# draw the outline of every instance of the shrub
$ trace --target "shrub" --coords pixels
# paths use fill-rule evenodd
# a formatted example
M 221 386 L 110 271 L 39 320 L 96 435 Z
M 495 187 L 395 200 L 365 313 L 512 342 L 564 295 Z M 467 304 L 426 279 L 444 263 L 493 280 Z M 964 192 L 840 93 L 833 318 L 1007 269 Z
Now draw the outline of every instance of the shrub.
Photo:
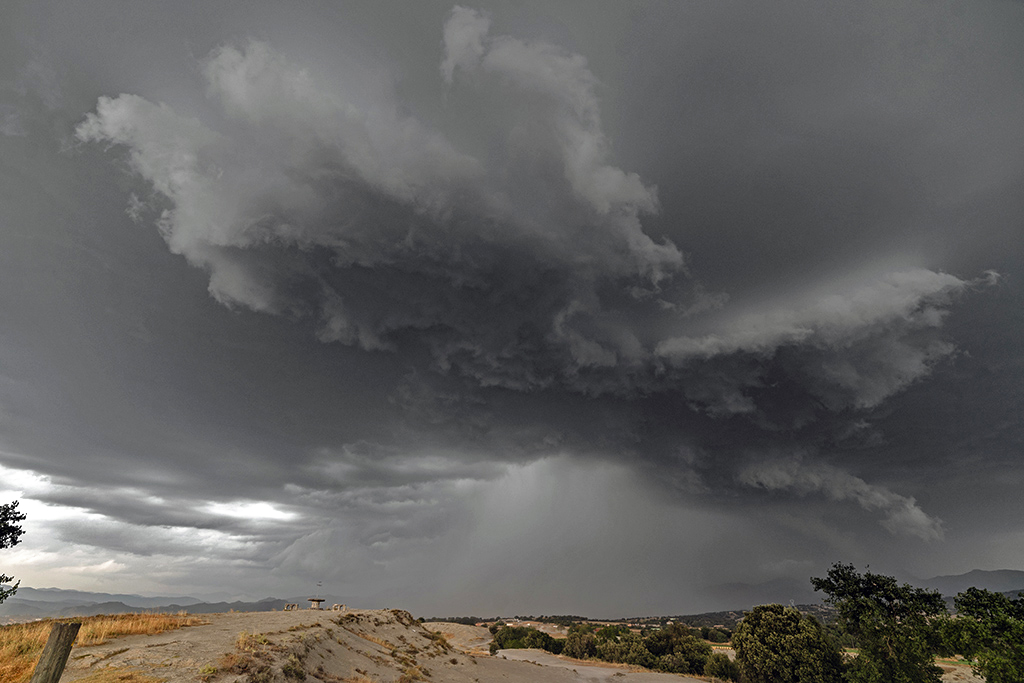
M 839 683 L 843 673 L 842 657 L 838 644 L 815 618 L 801 614 L 798 610 L 777 604 L 759 605 L 746 615 L 733 634 L 733 643 L 742 672 L 750 683 Z
M 597 649 L 597 641 L 593 634 L 587 633 L 574 632 L 569 634 L 568 638 L 565 640 L 562 653 L 566 656 L 578 659 L 585 659 L 592 658 L 596 655 Z
M 656 659 L 654 667 L 670 673 L 701 674 L 712 651 L 708 643 L 692 634 L 689 628 L 679 624 L 672 624 L 666 628 L 656 632 L 644 639 L 645 646 Z
M 304 669 L 302 660 L 295 654 L 291 654 L 282 668 L 282 673 L 288 678 L 296 679 L 301 681 L 306 679 L 306 673 Z
M 738 663 L 730 659 L 726 654 L 719 652 L 715 652 L 707 660 L 703 673 L 705 676 L 717 679 L 732 681 L 740 681 L 741 673 L 740 667 Z
M 505 626 L 494 632 L 494 639 L 490 646 L 490 650 L 492 654 L 499 649 L 517 649 L 532 648 L 541 649 L 558 654 L 562 652 L 563 643 L 553 638 L 549 635 L 531 627 L 515 627 Z
M 956 596 L 957 618 L 948 622 L 946 626 L 948 642 L 951 649 L 972 659 L 975 674 L 983 676 L 988 683 L 1014 683 L 1024 680 L 1024 597 L 1010 598 L 1003 594 L 975 588 L 970 588 Z

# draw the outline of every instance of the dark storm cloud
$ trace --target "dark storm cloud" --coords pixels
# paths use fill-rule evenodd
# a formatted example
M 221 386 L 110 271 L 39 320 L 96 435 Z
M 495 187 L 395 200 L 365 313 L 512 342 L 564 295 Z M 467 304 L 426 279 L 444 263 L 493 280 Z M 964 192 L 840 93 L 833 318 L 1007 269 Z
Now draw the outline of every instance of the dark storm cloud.
M 328 579 L 359 592 L 425 605 L 427 591 L 449 609 L 520 610 L 522 595 L 535 595 L 534 611 L 657 611 L 701 582 L 804 576 L 839 558 L 881 566 L 886 559 L 924 567 L 974 542 L 979 491 L 1001 491 L 1017 475 L 1019 372 L 1021 218 L 1020 19 L 1015 10 L 883 2 L 877 6 L 642 3 L 487 5 L 485 10 L 438 4 L 308 7 L 300 11 L 228 3 L 197 17 L 154 7 L 145 20 L 93 4 L 60 13 L 81 30 L 63 36 L 50 8 L 23 12 L 18 49 L 5 45 L 0 97 L 4 150 L 3 217 L 21 231 L 1 233 L 0 456 L 11 481 L 21 481 L 36 518 L 55 520 L 26 567 L 59 567 L 61 553 L 114 578 L 148 573 L 156 562 L 169 583 L 199 574 L 255 587 Z M 76 140 L 48 167 L 40 159 L 53 129 Z M 1014 548 L 1013 524 L 985 536 L 993 547 Z M 1012 505 L 987 497 L 982 507 L 1001 520 Z M 649 592 L 620 585 L 625 571 L 642 576 Z
M 487 383 L 525 389 L 572 381 L 583 372 L 641 361 L 642 343 L 621 320 L 630 304 L 657 310 L 661 283 L 681 271 L 682 255 L 670 244 L 657 245 L 642 233 L 637 214 L 655 208 L 654 192 L 606 162 L 587 70 L 572 65 L 534 96 L 547 114 L 510 146 L 516 158 L 502 159 L 498 168 L 487 169 L 411 119 L 400 117 L 393 102 L 380 102 L 361 110 L 320 87 L 264 44 L 252 43 L 243 51 L 224 47 L 205 63 L 210 92 L 222 101 L 231 131 L 218 135 L 199 123 L 133 96 L 101 100 L 98 112 L 79 128 L 79 138 L 130 144 L 133 167 L 174 204 L 160 222 L 171 249 L 211 272 L 210 291 L 218 300 L 263 311 L 311 315 L 320 319 L 319 338 L 377 350 L 396 350 L 405 337 L 421 340 L 440 367 L 455 366 Z M 577 86 L 582 103 L 563 101 L 554 89 L 563 83 Z M 601 301 L 600 287 L 612 286 L 627 297 L 611 306 Z M 551 140 L 545 130 L 565 128 Z M 541 72 L 547 63 L 529 67 Z
M 927 540 L 940 539 L 943 533 L 940 523 L 923 512 L 912 497 L 906 497 L 867 483 L 863 480 L 832 466 L 821 464 L 805 464 L 798 456 L 782 460 L 760 462 L 745 469 L 739 475 L 740 483 L 772 491 L 793 491 L 801 495 L 823 493 L 830 499 L 836 501 L 852 500 L 867 510 L 880 510 L 886 514 L 882 525 L 894 533 L 906 533 Z
M 487 156 L 474 156 L 405 113 L 393 93 L 349 94 L 260 41 L 218 48 L 201 63 L 207 97 L 218 107 L 214 119 L 201 121 L 136 95 L 105 96 L 77 130 L 79 140 L 126 147 L 131 169 L 152 185 L 152 196 L 129 205 L 134 217 L 148 208 L 169 248 L 208 272 L 210 295 L 225 305 L 316 320 L 318 339 L 411 358 L 426 352 L 430 370 L 470 378 L 470 397 L 488 388 L 630 398 L 654 395 L 715 418 L 742 415 L 750 424 L 732 442 L 714 462 L 704 484 L 821 492 L 884 512 L 886 529 L 931 538 L 937 526 L 912 501 L 849 475 L 822 476 L 823 469 L 783 482 L 734 470 L 729 454 L 767 442 L 780 430 L 848 431 L 846 413 L 870 410 L 925 376 L 956 348 L 940 332 L 949 306 L 975 282 L 917 267 L 816 284 L 814 289 L 751 306 L 705 290 L 689 272 L 678 246 L 646 235 L 642 220 L 659 212 L 658 190 L 612 162 L 596 95 L 597 82 L 584 57 L 549 43 L 491 34 L 487 14 L 456 6 L 444 26 L 444 53 L 438 86 L 449 89 L 451 112 L 489 142 Z M 641 445 L 628 454 L 673 465 L 650 440 L 650 433 L 671 431 L 669 424 L 629 428 Z M 703 433 L 679 433 L 671 452 L 724 438 L 730 430 L 705 420 Z M 397 459 L 384 457 L 386 476 L 399 482 L 405 470 Z M 862 483 L 867 492 L 836 493 L 843 476 Z M 457 109 L 475 96 L 477 108 L 471 122 Z M 403 389 L 395 397 L 409 408 L 410 394 Z

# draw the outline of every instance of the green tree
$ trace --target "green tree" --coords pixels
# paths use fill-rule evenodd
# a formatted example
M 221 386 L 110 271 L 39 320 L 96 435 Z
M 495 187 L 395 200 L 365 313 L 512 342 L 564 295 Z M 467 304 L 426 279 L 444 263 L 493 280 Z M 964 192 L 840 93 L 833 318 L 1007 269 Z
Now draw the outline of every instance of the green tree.
M 715 652 L 708 658 L 704 669 L 703 674 L 709 678 L 729 681 L 741 681 L 741 670 L 739 664 L 735 661 L 731 660 L 726 654 L 719 652 Z
M 939 683 L 943 671 L 934 664 L 934 656 L 944 650 L 941 624 L 948 615 L 945 603 L 938 592 L 913 587 L 907 584 L 899 585 L 893 577 L 869 573 L 859 574 L 853 566 L 836 563 L 829 570 L 826 578 L 811 578 L 813 588 L 827 593 L 826 601 L 836 608 L 843 629 L 856 639 L 860 652 L 850 663 L 846 678 L 853 683 Z
M 630 632 L 628 627 L 623 625 L 607 625 L 598 629 L 594 634 L 601 640 L 614 640 L 621 636 L 628 634 Z
M 1002 594 L 972 587 L 956 596 L 957 619 L 950 620 L 950 648 L 973 660 L 972 670 L 990 683 L 1018 683 L 1024 680 L 1024 598 L 1011 599 Z
M 597 645 L 595 658 L 605 661 L 617 663 L 622 662 L 628 649 L 628 644 L 621 642 L 617 639 L 599 639 Z
M 841 651 L 837 642 L 817 620 L 794 609 L 777 604 L 759 605 L 747 613 L 734 632 L 732 641 L 736 656 L 746 680 L 755 683 L 837 683 L 842 680 L 843 666 Z
M 583 633 L 578 631 L 574 631 L 569 634 L 565 642 L 562 653 L 567 656 L 578 659 L 586 659 L 594 657 L 597 651 L 597 640 L 592 633 Z
M 719 644 L 728 642 L 730 639 L 730 635 L 724 631 L 716 628 L 711 628 L 703 638 L 713 643 Z
M 646 668 L 652 668 L 655 664 L 655 658 L 646 647 L 642 638 L 638 635 L 632 633 L 624 637 L 624 645 L 628 648 L 622 660 L 622 662 L 634 666 L 640 666 Z
M 604 661 L 627 664 L 649 668 L 654 665 L 655 658 L 646 648 L 643 640 L 639 635 L 632 633 L 625 629 L 625 633 L 610 639 L 598 642 L 596 657 Z
M 9 548 L 20 542 L 20 537 L 24 532 L 20 523 L 26 519 L 25 514 L 17 512 L 18 500 L 7 504 L 0 504 L 0 549 Z M 0 587 L 0 604 L 15 593 L 20 583 L 20 581 L 7 590 Z M 0 574 L 0 584 L 4 584 L 12 580 L 11 576 Z
M 490 650 L 492 654 L 500 649 L 541 649 L 558 654 L 562 652 L 562 641 L 554 639 L 548 634 L 531 627 L 521 627 L 503 626 L 494 633 L 494 638 L 490 646 Z
M 643 639 L 645 647 L 656 659 L 654 666 L 659 670 L 672 673 L 690 673 L 701 674 L 712 651 L 709 644 L 693 635 L 688 627 L 675 622 Z

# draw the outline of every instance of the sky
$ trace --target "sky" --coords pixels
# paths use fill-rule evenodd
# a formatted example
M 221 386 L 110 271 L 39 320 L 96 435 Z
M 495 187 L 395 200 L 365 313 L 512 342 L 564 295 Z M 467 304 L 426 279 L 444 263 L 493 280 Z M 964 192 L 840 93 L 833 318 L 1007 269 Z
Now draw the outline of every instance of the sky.
M 1017 2 L 479 2 L 48 2 L 6 2 L 0 10 L 0 503 L 17 499 L 28 516 L 21 545 L 0 551 L 0 569 L 28 586 L 169 595 L 296 596 L 316 587 L 366 607 L 395 606 L 423 614 L 677 614 L 724 608 L 714 586 L 822 576 L 835 561 L 909 578 L 1024 566 L 1024 124 L 1024 4 Z

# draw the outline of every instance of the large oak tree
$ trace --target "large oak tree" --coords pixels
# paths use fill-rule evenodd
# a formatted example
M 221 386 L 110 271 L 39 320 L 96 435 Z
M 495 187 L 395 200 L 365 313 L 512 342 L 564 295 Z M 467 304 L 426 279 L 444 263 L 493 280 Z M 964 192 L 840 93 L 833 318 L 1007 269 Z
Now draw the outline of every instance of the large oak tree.
M 815 590 L 824 591 L 828 597 L 824 600 L 836 608 L 842 627 L 858 641 L 859 653 L 850 663 L 847 678 L 852 683 L 939 683 L 943 672 L 934 662 L 934 657 L 945 649 L 939 624 L 949 615 L 944 600 L 938 592 L 897 583 L 896 578 L 867 572 L 860 575 L 852 565 L 836 563 L 829 570 L 826 578 L 811 578 Z

